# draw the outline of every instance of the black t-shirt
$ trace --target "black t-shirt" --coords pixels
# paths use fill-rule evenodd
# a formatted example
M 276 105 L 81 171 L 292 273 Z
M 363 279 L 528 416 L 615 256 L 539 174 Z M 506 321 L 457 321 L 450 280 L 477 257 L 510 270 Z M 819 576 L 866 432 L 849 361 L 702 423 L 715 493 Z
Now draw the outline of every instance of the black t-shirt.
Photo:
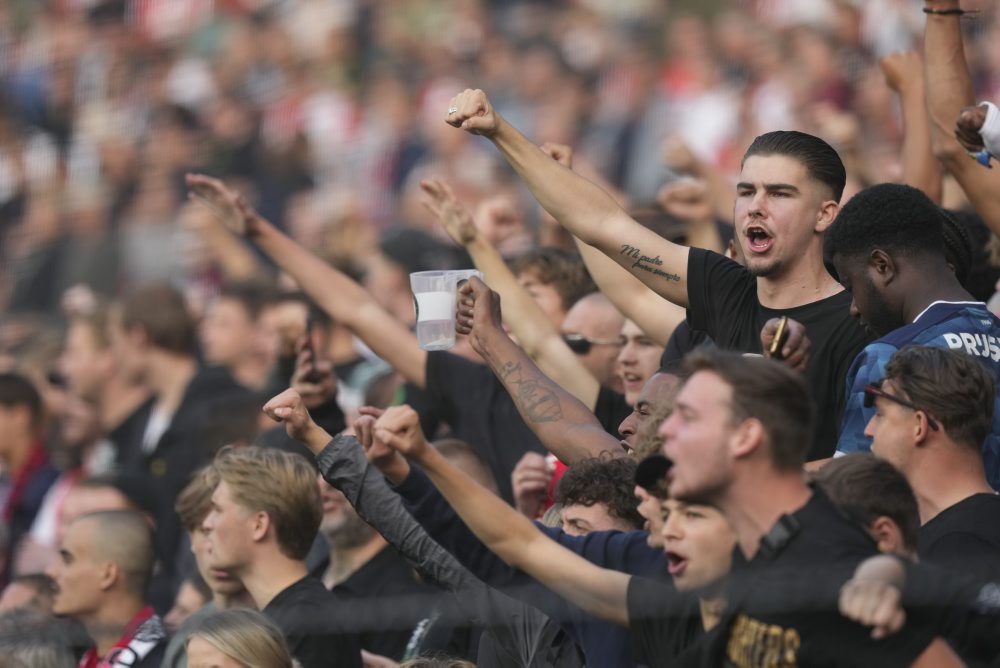
M 661 370 L 665 369 L 671 371 L 678 369 L 685 355 L 695 349 L 704 345 L 713 346 L 711 338 L 704 332 L 692 329 L 687 318 L 678 324 L 669 339 L 661 356 L 660 365 Z
M 306 576 L 283 590 L 269 602 L 261 612 L 278 626 L 284 634 L 293 657 L 299 661 L 303 668 L 362 668 L 360 649 L 357 638 L 338 629 L 332 620 L 337 616 L 335 612 L 340 600 L 324 588 L 321 581 L 311 576 Z
M 1000 495 L 987 493 L 973 495 L 945 509 L 920 528 L 918 539 L 918 553 L 921 560 L 964 573 L 972 577 L 1000 581 Z
M 748 667 L 779 665 L 864 667 L 907 666 L 921 654 L 935 635 L 915 622 L 910 622 L 898 633 L 881 640 L 871 639 L 871 629 L 846 619 L 838 611 L 839 590 L 861 560 L 878 553 L 875 543 L 863 529 L 844 517 L 822 492 L 814 488 L 811 499 L 799 510 L 782 518 L 765 538 L 753 559 L 747 562 L 738 546 L 734 551 L 726 612 L 715 633 L 709 636 L 706 665 Z
M 627 599 L 630 627 L 635 643 L 636 659 L 652 668 L 674 666 L 674 658 L 693 645 L 705 634 L 698 599 L 695 595 L 678 592 L 670 580 L 632 576 L 629 581 Z
M 450 425 L 454 437 L 463 440 L 476 449 L 492 471 L 502 498 L 510 502 L 514 500 L 509 476 L 523 455 L 529 451 L 545 453 L 544 446 L 522 419 L 513 400 L 502 384 L 488 367 L 448 352 L 431 352 L 427 354 L 426 377 L 426 390 L 419 405 Z M 607 432 L 618 437 L 618 427 L 630 411 L 622 395 L 602 387 L 595 408 L 595 414 Z M 426 428 L 430 425 L 422 418 L 422 427 Z M 421 413 L 421 408 L 413 407 Z
M 817 411 L 813 442 L 808 454 L 809 461 L 831 457 L 836 449 L 840 422 L 844 407 L 846 374 L 855 357 L 873 339 L 850 315 L 851 294 L 845 291 L 818 301 L 788 309 L 770 309 L 761 305 L 758 298 L 756 279 L 747 269 L 717 253 L 694 248 L 689 251 L 688 272 L 688 320 L 691 328 L 704 331 L 721 348 L 761 354 L 760 332 L 770 318 L 787 316 L 803 324 L 811 342 L 810 355 L 805 374 Z

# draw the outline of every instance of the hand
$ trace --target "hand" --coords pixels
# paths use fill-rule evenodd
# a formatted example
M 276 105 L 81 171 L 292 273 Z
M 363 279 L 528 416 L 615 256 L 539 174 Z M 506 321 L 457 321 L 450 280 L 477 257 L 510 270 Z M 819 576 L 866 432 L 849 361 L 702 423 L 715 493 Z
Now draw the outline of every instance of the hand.
M 472 217 L 464 206 L 460 203 L 447 183 L 438 179 L 429 179 L 420 181 L 420 186 L 426 195 L 421 201 L 422 205 L 435 216 L 450 237 L 461 246 L 465 246 L 475 240 L 478 230 Z
M 189 197 L 193 200 L 204 204 L 216 212 L 231 231 L 241 236 L 252 237 L 258 232 L 261 220 L 258 214 L 247 203 L 242 195 L 226 186 L 221 180 L 201 174 L 187 174 L 185 178 L 186 183 L 190 190 Z
M 471 345 L 482 356 L 485 351 L 485 339 L 489 334 L 503 331 L 500 301 L 500 296 L 477 277 L 471 277 L 469 281 L 460 288 L 456 313 L 456 331 L 460 334 L 468 335 Z
M 666 213 L 682 221 L 689 223 L 696 223 L 714 220 L 714 211 L 708 187 L 705 181 L 688 178 L 684 178 L 666 184 L 658 191 L 657 200 Z
M 375 438 L 375 426 L 377 421 L 386 411 L 373 407 L 362 407 L 360 410 L 361 416 L 355 420 L 353 426 L 356 437 L 363 447 L 367 458 L 383 475 L 390 483 L 397 485 L 401 483 L 409 476 L 410 470 L 409 464 L 403 456 L 380 440 Z
M 494 110 L 486 94 L 480 89 L 467 89 L 451 99 L 448 107 L 449 111 L 445 121 L 450 125 L 465 130 L 470 133 L 492 138 L 499 126 L 500 117 Z
M 806 333 L 805 325 L 788 317 L 785 329 L 784 343 L 778 353 L 772 357 L 769 352 L 777 332 L 781 318 L 772 318 L 765 323 L 760 335 L 761 344 L 764 356 L 770 359 L 781 360 L 789 366 L 799 371 L 804 372 L 808 361 L 811 342 Z
M 967 151 L 978 152 L 985 146 L 980 133 L 987 117 L 987 106 L 973 106 L 962 109 L 956 123 L 955 135 L 958 140 Z
M 399 664 L 390 658 L 383 656 L 374 654 L 362 649 L 361 652 L 362 664 L 362 668 L 399 668 Z
M 316 445 L 320 451 L 330 439 L 329 435 L 313 421 L 307 409 L 298 393 L 295 389 L 289 388 L 266 403 L 263 408 L 264 413 L 277 422 L 284 422 L 289 436 L 306 444 L 313 452 L 317 452 Z
M 662 150 L 662 159 L 664 164 L 673 171 L 686 174 L 695 174 L 699 172 L 699 160 L 684 140 L 679 136 L 674 135 L 668 138 L 664 143 Z
M 857 568 L 852 579 L 845 583 L 841 589 L 839 599 L 839 608 L 842 615 L 858 623 L 873 627 L 872 637 L 876 639 L 885 637 L 899 631 L 905 623 L 906 617 L 905 611 L 901 604 L 901 590 L 905 581 L 905 571 L 902 565 L 895 557 L 880 555 L 865 560 Z
M 525 237 L 524 220 L 518 204 L 511 196 L 504 194 L 499 194 L 484 199 L 477 208 L 475 214 L 476 227 L 487 241 L 499 249 L 502 244 L 514 240 L 518 237 Z
M 297 348 L 296 366 L 291 381 L 291 386 L 300 396 L 304 405 L 308 409 L 313 409 L 324 404 L 336 396 L 337 388 L 337 381 L 331 361 L 317 359 L 314 351 L 311 346 L 307 345 L 307 340 L 304 335 L 298 343 Z
M 887 84 L 896 94 L 903 94 L 910 86 L 923 84 L 923 62 L 920 54 L 913 51 L 906 51 L 891 54 L 881 59 L 879 63 Z
M 531 519 L 536 519 L 540 516 L 545 499 L 548 486 L 552 478 L 552 472 L 544 456 L 535 452 L 527 452 L 516 465 L 511 475 L 512 487 L 517 511 Z
M 375 422 L 373 433 L 373 446 L 382 444 L 411 459 L 420 459 L 430 448 L 421 430 L 418 415 L 414 409 L 407 405 L 389 407 Z
M 567 145 L 550 142 L 546 142 L 540 147 L 543 152 L 551 157 L 568 169 L 572 169 L 572 165 L 574 153 L 572 148 Z

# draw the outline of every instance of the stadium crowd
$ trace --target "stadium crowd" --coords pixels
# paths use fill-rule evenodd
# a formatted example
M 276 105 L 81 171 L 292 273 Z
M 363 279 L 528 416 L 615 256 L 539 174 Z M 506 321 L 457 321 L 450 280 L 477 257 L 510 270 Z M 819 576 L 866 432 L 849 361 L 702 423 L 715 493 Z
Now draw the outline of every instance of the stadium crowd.
M 1000 666 L 1000 170 L 999 12 L 983 0 L 674 0 L 11 0 L 0 8 L 0 668 L 417 667 Z M 476 269 L 449 284 L 443 310 L 410 290 L 413 272 Z M 426 335 L 443 320 L 453 345 L 428 345 Z

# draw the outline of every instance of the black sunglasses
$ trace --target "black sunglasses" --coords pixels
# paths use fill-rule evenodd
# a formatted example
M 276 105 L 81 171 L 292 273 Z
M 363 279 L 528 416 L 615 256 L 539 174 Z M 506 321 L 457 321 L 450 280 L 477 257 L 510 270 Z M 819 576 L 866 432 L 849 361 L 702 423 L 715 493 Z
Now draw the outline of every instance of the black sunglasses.
M 881 389 L 885 381 L 884 378 L 867 385 L 864 389 L 864 400 L 863 404 L 865 408 L 870 408 L 874 406 L 876 398 L 882 398 L 898 404 L 915 411 L 923 411 L 927 417 L 928 425 L 935 431 L 939 429 L 938 423 L 928 414 L 926 410 L 919 407 L 909 401 L 888 393 Z
M 592 339 L 580 334 L 565 334 L 561 336 L 565 344 L 575 353 L 581 355 L 588 354 L 594 345 L 611 345 L 622 346 L 623 342 L 619 339 L 609 341 L 605 341 Z

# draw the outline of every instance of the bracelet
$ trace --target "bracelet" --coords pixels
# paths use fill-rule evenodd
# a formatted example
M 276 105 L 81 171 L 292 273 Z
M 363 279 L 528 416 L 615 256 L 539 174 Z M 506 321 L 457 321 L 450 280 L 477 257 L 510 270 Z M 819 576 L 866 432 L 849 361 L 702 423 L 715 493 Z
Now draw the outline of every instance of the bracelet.
M 937 9 L 924 7 L 922 11 L 926 14 L 941 15 L 954 15 L 961 16 L 967 13 L 967 11 L 960 8 Z

